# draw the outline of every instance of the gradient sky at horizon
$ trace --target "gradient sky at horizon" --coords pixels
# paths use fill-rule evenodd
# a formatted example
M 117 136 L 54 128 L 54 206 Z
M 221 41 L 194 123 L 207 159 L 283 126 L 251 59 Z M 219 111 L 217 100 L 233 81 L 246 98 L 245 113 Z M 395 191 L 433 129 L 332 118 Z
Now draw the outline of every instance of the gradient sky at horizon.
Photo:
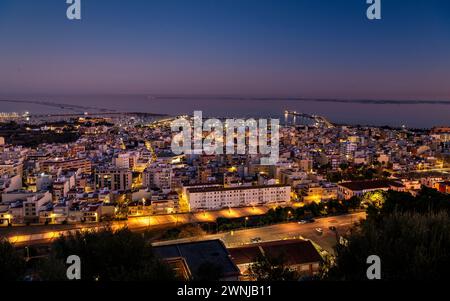
M 116 93 L 147 94 L 192 94 L 282 96 L 385 99 L 439 99 L 450 100 L 450 0 L 382 0 L 382 21 L 368 21 L 365 15 L 367 5 L 365 0 L 188 0 L 82 0 L 82 21 L 67 21 L 65 0 L 0 0 L 0 94 L 7 95 Z

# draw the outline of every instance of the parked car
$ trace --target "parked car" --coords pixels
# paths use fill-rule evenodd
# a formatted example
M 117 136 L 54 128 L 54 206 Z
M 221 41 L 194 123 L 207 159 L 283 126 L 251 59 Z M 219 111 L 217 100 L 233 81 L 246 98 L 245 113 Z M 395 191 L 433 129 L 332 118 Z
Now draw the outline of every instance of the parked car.
M 259 237 L 254 237 L 256 238 L 252 238 L 251 241 L 253 243 L 258 243 L 262 241 L 263 240 Z
M 318 234 L 322 234 L 323 233 L 323 229 L 321 228 L 317 228 L 315 229 Z

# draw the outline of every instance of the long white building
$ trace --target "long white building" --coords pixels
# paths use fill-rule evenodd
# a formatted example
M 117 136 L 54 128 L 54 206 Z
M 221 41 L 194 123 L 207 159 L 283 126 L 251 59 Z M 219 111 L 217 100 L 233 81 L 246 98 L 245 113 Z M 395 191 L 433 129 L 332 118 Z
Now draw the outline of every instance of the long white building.
M 213 210 L 225 208 L 265 205 L 269 204 L 278 205 L 286 204 L 290 201 L 291 187 L 287 185 L 268 185 L 266 186 L 253 186 L 231 187 L 219 187 L 215 186 L 209 187 L 194 187 L 186 189 L 186 197 L 189 203 L 191 211 L 209 210 Z

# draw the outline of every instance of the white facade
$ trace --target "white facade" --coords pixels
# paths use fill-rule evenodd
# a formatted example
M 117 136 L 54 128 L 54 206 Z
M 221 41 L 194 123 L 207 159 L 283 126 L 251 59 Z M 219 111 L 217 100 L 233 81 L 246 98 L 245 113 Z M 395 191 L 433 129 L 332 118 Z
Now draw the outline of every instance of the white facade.
M 121 153 L 123 154 L 118 154 L 117 157 L 114 158 L 113 161 L 116 167 L 122 169 L 129 169 L 130 167 L 130 154 L 128 153 Z
M 122 153 L 118 154 L 114 159 L 113 157 L 113 162 L 116 167 L 122 169 L 132 169 L 136 164 L 139 157 L 139 154 L 134 152 L 129 152 L 127 153 Z
M 271 185 L 267 186 L 235 187 L 224 188 L 220 187 L 192 188 L 187 189 L 186 196 L 190 206 L 190 211 L 209 210 L 213 210 L 230 207 L 240 207 L 261 205 L 274 204 L 284 204 L 289 202 L 290 200 L 291 187 L 284 185 Z
M 162 189 L 171 189 L 172 175 L 172 169 L 170 165 L 161 164 L 149 167 L 144 171 L 143 178 L 143 186 L 151 188 L 156 187 Z
M 17 175 L 10 177 L 9 177 L 5 175 L 4 177 L 0 178 L 0 192 L 4 193 L 13 191 L 18 190 L 22 188 L 22 177 L 21 175 Z

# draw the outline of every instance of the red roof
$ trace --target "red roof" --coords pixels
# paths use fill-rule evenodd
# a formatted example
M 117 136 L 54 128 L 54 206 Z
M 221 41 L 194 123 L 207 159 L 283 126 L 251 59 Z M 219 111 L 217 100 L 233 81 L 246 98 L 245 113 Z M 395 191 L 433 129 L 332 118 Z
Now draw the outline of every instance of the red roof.
M 293 265 L 317 262 L 322 262 L 322 257 L 310 241 L 306 240 L 294 239 L 296 240 L 285 240 L 253 244 L 241 247 L 228 249 L 229 252 L 233 260 L 237 265 L 244 264 L 249 264 L 255 261 L 256 257 L 264 252 L 267 256 L 278 257 L 282 256 L 286 260 L 286 264 Z

